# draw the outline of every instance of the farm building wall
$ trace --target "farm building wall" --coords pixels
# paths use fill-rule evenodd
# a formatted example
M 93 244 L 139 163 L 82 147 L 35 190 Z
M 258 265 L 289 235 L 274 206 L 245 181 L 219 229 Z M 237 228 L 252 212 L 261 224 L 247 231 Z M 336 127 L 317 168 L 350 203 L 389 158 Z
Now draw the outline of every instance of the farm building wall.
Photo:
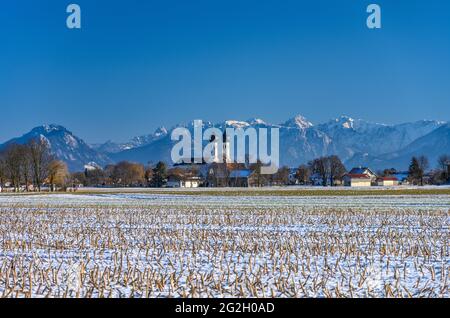
M 371 180 L 369 179 L 351 179 L 350 184 L 351 187 L 370 187 L 371 185 Z

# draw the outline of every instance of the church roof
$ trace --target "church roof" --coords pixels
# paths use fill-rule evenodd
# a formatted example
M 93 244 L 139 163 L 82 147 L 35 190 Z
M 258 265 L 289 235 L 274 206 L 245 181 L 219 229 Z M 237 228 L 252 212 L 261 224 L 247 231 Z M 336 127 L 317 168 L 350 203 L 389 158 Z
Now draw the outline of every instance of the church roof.
M 231 171 L 230 176 L 230 178 L 246 178 L 250 177 L 253 171 L 252 171 L 248 169 L 245 169 L 241 170 L 235 170 Z

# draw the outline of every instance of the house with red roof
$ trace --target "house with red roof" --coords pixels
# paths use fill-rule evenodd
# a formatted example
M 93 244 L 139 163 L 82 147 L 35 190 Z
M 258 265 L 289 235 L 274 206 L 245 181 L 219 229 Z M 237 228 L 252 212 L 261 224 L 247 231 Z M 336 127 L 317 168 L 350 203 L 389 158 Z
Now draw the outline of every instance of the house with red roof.
M 372 181 L 371 177 L 367 174 L 366 174 L 347 173 L 343 178 L 344 186 L 355 187 L 369 187 L 372 185 Z
M 380 186 L 395 186 L 399 185 L 399 181 L 397 177 L 393 176 L 388 176 L 384 177 L 381 177 L 377 178 L 377 185 Z
M 357 187 L 369 187 L 376 184 L 377 176 L 370 168 L 366 167 L 358 167 L 351 169 L 351 171 L 345 175 L 343 177 L 344 186 Z

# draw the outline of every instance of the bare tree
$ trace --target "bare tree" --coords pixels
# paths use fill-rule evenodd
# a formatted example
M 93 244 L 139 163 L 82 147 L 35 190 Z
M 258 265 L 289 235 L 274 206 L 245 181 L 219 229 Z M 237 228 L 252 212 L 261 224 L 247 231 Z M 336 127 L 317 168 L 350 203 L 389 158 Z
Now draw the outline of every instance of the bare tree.
M 391 176 L 396 174 L 397 172 L 395 168 L 391 168 L 389 169 L 385 169 L 380 173 L 379 174 L 380 176 L 387 177 Z
M 133 163 L 125 161 L 122 161 L 115 165 L 111 177 L 114 183 L 116 184 L 125 186 L 140 185 L 144 182 L 145 178 L 145 174 L 144 167 L 140 164 Z
M 447 168 L 447 166 L 450 162 L 450 156 L 445 154 L 443 155 L 441 155 L 438 159 L 438 163 L 439 169 L 444 170 L 448 169 Z
M 6 150 L 4 154 L 5 171 L 13 187 L 15 192 L 17 192 L 20 190 L 21 176 L 21 151 L 20 146 L 16 144 L 11 144 Z
M 322 185 L 326 186 L 329 184 L 334 187 L 335 181 L 340 178 L 344 175 L 346 171 L 345 167 L 338 156 L 332 155 L 333 156 L 316 158 L 308 164 L 312 172 L 319 175 L 322 181 Z
M 420 182 L 421 186 L 425 185 L 424 184 L 424 177 L 426 172 L 429 167 L 429 163 L 428 159 L 424 156 L 420 156 L 418 159 L 419 164 L 419 168 L 422 170 Z
M 34 182 L 38 190 L 41 191 L 41 186 L 45 180 L 48 176 L 49 169 L 49 165 L 53 158 L 48 145 L 46 141 L 42 139 L 32 139 L 28 144 L 32 169 L 33 174 Z
M 7 178 L 5 163 L 3 156 L 0 156 L 0 192 L 2 191 L 2 187 L 3 187 Z
M 333 155 L 333 156 L 328 157 L 327 160 L 329 165 L 329 169 L 330 181 L 331 186 L 334 186 L 336 180 L 342 178 L 342 176 L 346 173 L 346 169 L 345 167 L 338 156 Z
M 75 190 L 80 184 L 84 186 L 87 186 L 88 184 L 86 178 L 86 176 L 84 172 L 76 172 L 71 174 L 70 179 L 72 186 L 74 189 Z
M 32 184 L 32 166 L 31 157 L 29 149 L 27 145 L 18 145 L 17 147 L 19 164 L 21 165 L 21 174 L 22 180 L 25 186 L 25 191 L 29 192 L 30 187 L 31 182 Z
M 448 155 L 442 155 L 438 158 L 438 162 L 439 168 L 442 172 L 444 180 L 448 180 L 449 178 L 449 174 L 448 176 L 449 171 L 448 170 L 448 166 L 450 163 L 450 156 Z
M 306 165 L 300 165 L 297 170 L 295 176 L 299 184 L 304 185 L 308 184 L 309 180 L 310 180 L 311 172 L 310 168 Z
M 289 183 L 289 179 L 290 171 L 288 167 L 284 166 L 280 168 L 279 168 L 277 172 L 273 176 L 272 174 L 272 179 L 275 184 L 282 185 L 288 185 Z
M 268 176 L 261 173 L 261 170 L 263 166 L 262 162 L 258 159 L 256 163 L 251 164 L 249 168 L 252 170 L 255 178 L 256 184 L 256 186 L 261 187 L 267 184 L 268 182 Z
M 153 168 L 149 165 L 145 167 L 144 177 L 147 185 L 148 187 L 149 185 L 150 187 L 153 176 Z
M 69 175 L 67 167 L 67 165 L 63 162 L 59 160 L 54 160 L 50 162 L 49 167 L 48 179 L 51 187 L 51 191 L 56 191 L 56 187 L 58 186 L 63 187 L 66 185 Z
M 317 174 L 321 177 L 323 186 L 326 186 L 328 181 L 329 169 L 328 160 L 325 156 L 320 158 L 315 159 L 309 163 L 310 168 L 313 173 Z

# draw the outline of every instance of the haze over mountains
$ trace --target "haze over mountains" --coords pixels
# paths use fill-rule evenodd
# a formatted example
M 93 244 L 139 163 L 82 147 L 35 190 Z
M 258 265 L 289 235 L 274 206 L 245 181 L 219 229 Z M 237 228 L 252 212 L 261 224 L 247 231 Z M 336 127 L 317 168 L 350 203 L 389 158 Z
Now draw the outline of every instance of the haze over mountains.
M 345 116 L 323 123 L 315 125 L 302 116 L 298 115 L 281 124 L 270 124 L 260 119 L 252 119 L 244 121 L 238 121 L 230 120 L 215 124 L 208 122 L 204 122 L 204 127 L 243 127 L 267 128 L 276 127 L 280 129 L 280 164 L 295 167 L 317 157 L 334 154 L 339 156 L 348 168 L 361 165 L 369 166 L 374 169 L 393 168 L 400 170 L 406 170 L 412 155 L 426 155 L 429 159 L 432 166 L 436 165 L 437 158 L 442 154 L 450 154 L 450 123 L 431 120 L 425 120 L 395 125 L 389 125 L 374 123 Z M 0 150 L 12 143 L 25 143 L 32 138 L 43 138 L 49 143 L 54 154 L 60 159 L 67 163 L 71 171 L 83 170 L 86 164 L 103 166 L 123 160 L 138 162 L 145 164 L 161 160 L 171 163 L 170 154 L 172 147 L 175 142 L 171 140 L 170 134 L 173 129 L 159 128 L 152 134 L 136 137 L 125 143 L 116 143 L 112 141 L 108 141 L 103 144 L 89 145 L 64 127 L 57 125 L 44 125 L 35 128 L 21 137 L 15 138 L 1 145 Z M 193 129 L 192 123 L 185 125 L 177 125 L 189 128 Z

